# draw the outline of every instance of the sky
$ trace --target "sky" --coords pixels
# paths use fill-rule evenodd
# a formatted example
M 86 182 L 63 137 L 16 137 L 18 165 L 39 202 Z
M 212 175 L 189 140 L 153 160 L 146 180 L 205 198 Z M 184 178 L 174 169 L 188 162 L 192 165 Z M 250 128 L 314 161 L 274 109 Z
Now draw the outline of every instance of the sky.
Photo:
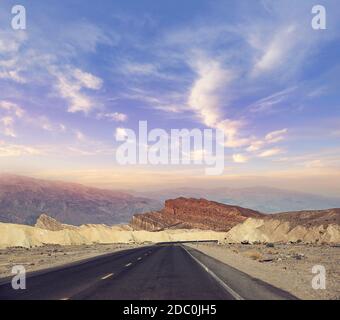
M 183 1 L 155 1 L 147 0 L 109 1 L 51 0 L 19 1 L 26 8 L 26 30 L 15 30 L 11 28 L 12 8 L 18 1 L 2 0 L 0 4 L 0 168 L 2 172 L 24 174 L 43 178 L 67 180 L 114 189 L 131 189 L 164 188 L 182 186 L 270 186 L 335 196 L 340 194 L 340 7 L 338 0 L 321 1 L 326 10 L 326 30 L 312 29 L 312 8 L 318 1 L 223 0 L 219 1 L 187 0 Z M 178 128 L 221 129 L 225 134 L 225 168 L 222 174 L 214 177 L 206 176 L 199 165 L 136 165 L 120 166 L 114 157 L 119 145 L 114 136 L 123 128 L 137 130 L 139 121 L 147 121 L 149 128 L 161 128 L 167 131 Z

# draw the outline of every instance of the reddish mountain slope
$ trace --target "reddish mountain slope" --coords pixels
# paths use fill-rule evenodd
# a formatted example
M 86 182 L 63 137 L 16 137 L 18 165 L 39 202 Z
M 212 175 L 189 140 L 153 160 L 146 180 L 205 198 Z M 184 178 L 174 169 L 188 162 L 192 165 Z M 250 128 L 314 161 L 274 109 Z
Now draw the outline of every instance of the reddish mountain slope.
M 164 229 L 173 228 L 202 229 L 220 231 L 227 231 L 236 225 L 247 219 L 248 217 L 259 218 L 263 216 L 260 212 L 236 206 L 232 206 L 202 199 L 197 199 L 177 198 L 179 199 L 168 200 L 165 202 L 165 206 L 161 211 L 151 212 L 143 214 L 135 214 L 131 222 L 131 226 L 136 229 L 141 229 L 151 231 L 156 231 Z

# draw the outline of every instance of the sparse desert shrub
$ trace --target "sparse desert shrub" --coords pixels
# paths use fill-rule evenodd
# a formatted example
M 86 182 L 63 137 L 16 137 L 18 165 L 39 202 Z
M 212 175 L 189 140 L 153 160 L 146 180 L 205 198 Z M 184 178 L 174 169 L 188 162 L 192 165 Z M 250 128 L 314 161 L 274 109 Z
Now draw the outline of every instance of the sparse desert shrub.
M 247 251 L 243 254 L 246 256 L 252 259 L 257 261 L 263 259 L 263 254 L 261 252 L 257 251 Z

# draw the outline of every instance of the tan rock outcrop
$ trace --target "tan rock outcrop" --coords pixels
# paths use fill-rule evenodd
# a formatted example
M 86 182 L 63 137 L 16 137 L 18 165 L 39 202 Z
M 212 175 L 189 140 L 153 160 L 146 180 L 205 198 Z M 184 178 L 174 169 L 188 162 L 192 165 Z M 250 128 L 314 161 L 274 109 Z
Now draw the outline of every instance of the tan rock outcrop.
M 23 225 L 0 223 L 0 248 L 20 247 L 24 247 L 28 248 L 37 246 L 41 246 L 49 244 L 58 245 L 72 245 L 95 244 L 134 243 L 144 243 L 148 242 L 153 243 L 179 241 L 184 241 L 211 240 L 222 241 L 225 237 L 225 233 L 197 230 L 168 230 L 157 232 L 123 230 L 118 227 L 111 227 L 103 225 L 85 225 L 77 227 L 73 230 L 69 229 L 54 231 Z
M 60 222 L 55 219 L 51 217 L 46 214 L 41 214 L 37 220 L 35 227 L 47 230 L 54 231 L 59 231 L 65 229 L 69 229 L 73 230 L 77 228 L 77 227 L 60 223 Z
M 244 241 L 255 242 L 285 242 L 283 243 L 292 242 L 315 243 L 340 243 L 340 224 L 318 225 L 308 226 L 300 225 L 296 225 L 290 222 L 276 219 L 256 219 L 250 218 L 231 229 L 226 235 L 225 242 L 234 243 L 239 243 Z

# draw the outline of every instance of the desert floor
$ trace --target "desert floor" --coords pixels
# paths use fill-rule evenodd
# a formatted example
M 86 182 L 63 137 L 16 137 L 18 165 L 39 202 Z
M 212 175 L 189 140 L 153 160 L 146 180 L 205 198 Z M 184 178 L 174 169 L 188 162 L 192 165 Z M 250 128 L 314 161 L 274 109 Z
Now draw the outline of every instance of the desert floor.
M 63 265 L 73 262 L 117 251 L 136 247 L 139 245 L 117 244 L 98 244 L 96 245 L 82 245 L 70 246 L 48 245 L 41 247 L 37 247 L 29 249 L 23 248 L 12 248 L 0 250 L 0 279 L 11 275 L 11 270 L 14 265 L 24 265 L 27 272 L 40 270 Z
M 327 245 L 320 246 L 299 244 L 275 244 L 273 248 L 265 245 L 250 245 L 235 244 L 231 245 L 203 244 L 189 244 L 194 248 L 239 270 L 289 292 L 301 299 L 340 299 L 340 247 Z M 14 265 L 24 265 L 27 271 L 34 271 L 62 265 L 73 262 L 112 252 L 136 247 L 139 245 L 115 244 L 103 245 L 104 244 L 91 245 L 67 246 L 50 245 L 28 249 L 22 248 L 13 248 L 0 250 L 0 279 L 11 275 L 11 270 Z M 312 286 L 312 280 L 314 276 L 311 269 L 316 265 L 323 265 L 326 270 L 326 290 L 315 290 Z
M 289 292 L 301 299 L 340 299 L 340 247 L 325 245 L 320 246 L 299 244 L 275 244 L 273 248 L 265 245 L 246 245 L 238 244 L 228 245 L 206 244 L 189 245 L 196 249 L 256 278 L 264 281 Z M 321 265 L 325 267 L 326 271 L 326 290 L 315 290 L 312 286 L 312 279 L 316 274 L 311 273 L 314 265 Z

